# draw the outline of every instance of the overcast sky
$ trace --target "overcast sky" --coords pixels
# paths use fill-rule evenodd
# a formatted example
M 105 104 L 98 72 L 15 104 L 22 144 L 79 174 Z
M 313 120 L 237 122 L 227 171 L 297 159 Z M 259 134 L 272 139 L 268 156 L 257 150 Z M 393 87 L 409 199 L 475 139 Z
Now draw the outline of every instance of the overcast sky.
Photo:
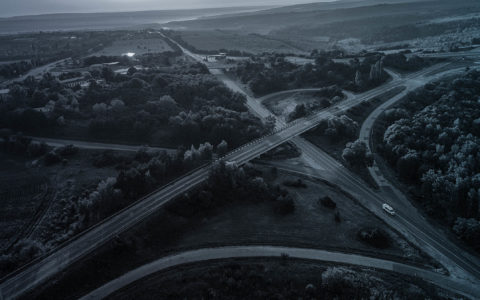
M 240 1 L 228 0 L 0 0 L 0 16 L 5 17 L 9 16 L 50 13 L 69 12 L 93 12 L 116 11 L 130 11 L 156 9 L 160 10 L 217 7 L 235 6 L 286 5 L 302 3 L 330 1 L 332 0 L 244 0 Z

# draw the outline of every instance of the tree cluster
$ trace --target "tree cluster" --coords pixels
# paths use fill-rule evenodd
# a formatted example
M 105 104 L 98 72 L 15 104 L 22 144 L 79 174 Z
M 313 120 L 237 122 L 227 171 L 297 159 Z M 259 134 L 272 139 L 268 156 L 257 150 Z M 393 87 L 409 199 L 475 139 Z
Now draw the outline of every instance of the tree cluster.
M 244 95 L 232 92 L 212 76 L 202 64 L 173 65 L 168 73 L 152 68 L 141 70 L 131 68 L 126 75 L 116 74 L 108 67 L 90 72 L 91 77 L 90 86 L 85 89 L 70 89 L 63 85 L 54 77 L 47 72 L 40 81 L 30 77 L 23 82 L 12 86 L 7 101 L 0 103 L 0 128 L 9 128 L 31 134 L 55 134 L 69 127 L 79 135 L 110 141 L 115 140 L 126 142 L 180 145 L 188 146 L 208 141 L 215 145 L 225 140 L 229 147 L 234 147 L 272 131 L 272 124 L 264 124 L 246 110 Z
M 355 91 L 363 91 L 379 85 L 388 79 L 388 75 L 383 69 L 382 61 L 380 56 L 371 56 L 366 58 L 361 62 L 357 59 L 351 61 L 347 64 L 334 62 L 328 54 L 316 52 L 315 63 L 302 66 L 297 65 L 290 62 L 280 55 L 267 55 L 254 57 L 250 60 L 240 62 L 232 72 L 243 82 L 248 84 L 253 92 L 257 95 L 263 95 L 284 90 L 308 87 L 323 87 L 336 86 L 342 89 L 347 89 Z
M 452 81 L 444 81 L 434 85 L 430 84 L 415 92 L 410 94 L 400 107 L 387 112 L 385 120 L 391 124 L 383 134 L 383 146 L 380 150 L 386 158 L 397 171 L 401 179 L 421 190 L 419 198 L 426 207 L 428 212 L 452 225 L 458 217 L 479 219 L 480 183 L 480 103 L 478 97 L 480 93 L 480 72 L 472 71 Z
M 367 153 L 367 147 L 364 141 L 357 140 L 356 141 L 347 143 L 345 148 L 342 153 L 342 158 L 348 163 L 352 166 L 363 166 L 367 165 L 367 166 L 371 164 L 373 160 L 372 154 Z
M 267 183 L 258 171 L 248 166 L 240 168 L 234 164 L 221 161 L 214 164 L 210 172 L 207 183 L 198 190 L 193 193 L 185 195 L 171 204 L 169 210 L 182 216 L 190 216 L 200 212 L 207 212 L 226 204 L 232 203 L 245 202 L 245 201 L 257 203 L 262 202 L 268 202 L 272 204 L 272 209 L 276 212 L 281 215 L 292 213 L 295 208 L 293 199 L 287 190 L 283 189 L 278 185 L 272 185 Z
M 342 139 L 347 139 L 356 138 L 359 127 L 358 123 L 345 115 L 341 116 L 332 116 L 331 118 L 322 120 L 319 124 L 314 130 L 315 133 L 319 135 L 324 135 L 328 137 L 333 141 L 338 141 Z
M 418 56 L 414 55 L 408 57 L 401 53 L 396 53 L 392 54 L 388 54 L 383 58 L 384 66 L 389 67 L 399 70 L 406 71 L 414 71 L 422 69 L 431 65 L 435 60 L 427 58 L 422 58 Z

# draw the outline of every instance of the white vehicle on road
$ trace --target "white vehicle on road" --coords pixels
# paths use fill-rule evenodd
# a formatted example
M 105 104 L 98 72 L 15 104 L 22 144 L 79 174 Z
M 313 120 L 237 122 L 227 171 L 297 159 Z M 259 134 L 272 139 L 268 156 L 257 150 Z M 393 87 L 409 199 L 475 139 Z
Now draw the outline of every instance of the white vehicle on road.
M 385 211 L 391 215 L 395 215 L 395 212 L 393 208 L 389 205 L 385 203 L 382 206 L 382 207 Z

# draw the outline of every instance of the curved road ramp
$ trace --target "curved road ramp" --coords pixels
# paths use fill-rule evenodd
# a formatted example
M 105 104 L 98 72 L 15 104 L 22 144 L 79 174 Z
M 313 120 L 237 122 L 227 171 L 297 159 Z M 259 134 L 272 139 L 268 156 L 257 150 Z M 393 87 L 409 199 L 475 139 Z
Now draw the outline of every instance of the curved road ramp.
M 283 257 L 286 255 L 290 258 L 321 261 L 354 265 L 373 268 L 381 270 L 390 271 L 420 278 L 426 281 L 434 284 L 446 290 L 474 299 L 480 294 L 480 287 L 464 282 L 455 281 L 445 276 L 413 266 L 381 259 L 352 254 L 313 249 L 298 248 L 271 246 L 232 246 L 228 247 L 206 248 L 188 251 L 164 257 L 133 270 L 109 282 L 81 298 L 82 300 L 103 299 L 118 290 L 157 272 L 185 264 L 203 262 L 213 260 L 236 258 L 246 258 Z

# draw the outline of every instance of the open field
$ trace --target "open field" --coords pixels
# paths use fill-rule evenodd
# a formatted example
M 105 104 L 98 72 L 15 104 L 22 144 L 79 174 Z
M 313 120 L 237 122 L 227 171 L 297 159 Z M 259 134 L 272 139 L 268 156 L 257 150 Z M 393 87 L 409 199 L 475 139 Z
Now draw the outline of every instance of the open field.
M 16 243 L 23 239 L 38 242 L 42 249 L 48 250 L 70 235 L 60 226 L 66 221 L 58 219 L 67 217 L 61 214 L 69 209 L 68 203 L 72 197 L 76 199 L 89 189 L 96 187 L 100 181 L 117 175 L 118 171 L 111 167 L 96 168 L 92 164 L 92 156 L 101 152 L 96 150 L 82 150 L 69 158 L 67 163 L 46 166 L 41 162 L 22 157 L 13 156 L 9 154 L 0 153 L 3 165 L 0 175 L 0 188 L 2 192 L 0 196 L 0 217 L 1 223 L 0 238 L 2 254 L 10 255 L 12 252 L 17 257 Z M 12 261 L 13 265 L 5 265 L 0 273 L 0 277 L 7 274 L 16 263 L 23 263 L 20 261 Z
M 180 31 L 176 32 L 185 42 L 199 50 L 208 50 L 206 51 L 225 49 L 242 51 L 250 53 L 257 53 L 270 52 L 274 51 L 288 53 L 304 53 L 304 51 L 293 44 L 258 34 L 246 34 L 241 32 L 220 30 L 204 31 L 198 31 L 190 30 L 188 31 Z
M 48 179 L 37 170 L 33 170 L 25 166 L 25 162 L 14 157 L 10 157 L 0 152 L 0 158 L 2 162 L 2 167 L 0 171 L 0 240 L 0 248 L 2 251 L 9 246 L 18 233 L 24 227 L 40 208 L 45 197 L 47 197 Z
M 93 55 L 119 56 L 123 55 L 127 53 L 135 53 L 135 55 L 140 55 L 148 53 L 158 53 L 170 51 L 173 51 L 169 45 L 162 39 L 158 38 L 139 39 L 133 38 L 135 39 L 123 39 L 114 41 L 112 45 L 108 46 L 97 52 Z
M 233 203 L 206 213 L 198 214 L 187 218 L 171 212 L 167 207 L 148 220 L 104 246 L 89 257 L 74 264 L 68 272 L 55 279 L 52 284 L 28 296 L 49 299 L 64 299 L 68 297 L 76 297 L 132 269 L 169 253 L 184 249 L 225 245 L 258 244 L 293 245 L 306 247 L 342 250 L 426 265 L 435 268 L 434 264 L 419 251 L 410 245 L 394 231 L 387 228 L 385 224 L 336 188 L 322 182 L 303 179 L 307 188 L 289 188 L 295 199 L 295 210 L 293 214 L 283 216 L 273 212 L 270 203 L 255 203 L 255 201 L 246 201 L 242 203 Z M 374 248 L 356 238 L 359 228 L 380 227 L 387 232 L 391 239 L 391 245 L 385 249 Z M 342 221 L 337 224 L 334 219 L 334 211 L 318 204 L 318 198 L 327 194 L 336 202 Z M 274 181 L 280 183 L 298 178 L 281 172 Z

